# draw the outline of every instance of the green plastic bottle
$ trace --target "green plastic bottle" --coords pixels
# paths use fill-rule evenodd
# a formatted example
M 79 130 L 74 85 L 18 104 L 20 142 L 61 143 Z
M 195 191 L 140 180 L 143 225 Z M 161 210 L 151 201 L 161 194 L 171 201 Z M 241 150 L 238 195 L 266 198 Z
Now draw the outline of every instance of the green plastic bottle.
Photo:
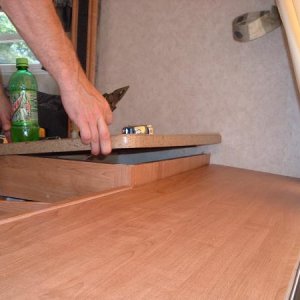
M 37 97 L 37 88 L 38 90 L 37 82 L 33 74 L 28 69 L 28 62 L 27 58 L 17 58 L 16 63 L 17 71 L 13 73 L 9 81 L 9 88 L 10 100 L 12 105 L 13 117 L 12 115 L 11 137 L 13 142 L 32 141 L 39 140 L 38 108 Z

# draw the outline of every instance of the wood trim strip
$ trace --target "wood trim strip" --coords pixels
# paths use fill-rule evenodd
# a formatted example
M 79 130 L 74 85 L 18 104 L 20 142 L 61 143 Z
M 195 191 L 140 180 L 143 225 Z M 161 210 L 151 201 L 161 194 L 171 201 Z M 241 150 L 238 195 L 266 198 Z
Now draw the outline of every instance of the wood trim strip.
M 95 82 L 96 60 L 97 30 L 98 17 L 99 9 L 99 1 L 97 0 L 90 0 L 89 4 L 88 23 L 87 47 L 86 69 L 86 74 L 90 81 L 94 84 Z
M 162 161 L 152 163 L 148 163 L 132 166 L 132 178 L 131 182 L 132 186 L 137 186 L 178 174 L 197 168 L 210 164 L 210 154 L 203 154 L 190 157 L 181 158 Z
M 79 4 L 78 0 L 73 0 L 72 3 L 72 20 L 71 35 L 71 39 L 74 49 L 77 49 L 77 39 L 78 21 L 78 12 Z
M 23 220 L 43 213 L 47 213 L 52 211 L 59 210 L 66 207 L 73 206 L 96 199 L 117 193 L 123 192 L 131 188 L 129 187 L 121 187 L 121 188 L 110 190 L 100 193 L 86 197 L 80 197 L 72 201 L 68 201 L 56 204 L 50 205 L 52 204 L 48 204 L 49 206 L 45 208 L 38 210 L 25 213 L 22 214 L 17 216 L 14 216 L 0 220 L 0 225 L 11 223 L 17 221 Z

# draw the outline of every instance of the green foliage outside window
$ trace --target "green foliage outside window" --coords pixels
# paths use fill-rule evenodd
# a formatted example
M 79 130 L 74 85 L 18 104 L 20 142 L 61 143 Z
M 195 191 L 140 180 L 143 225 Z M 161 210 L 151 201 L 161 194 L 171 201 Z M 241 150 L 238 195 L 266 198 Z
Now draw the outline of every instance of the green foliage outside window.
M 27 57 L 30 64 L 31 63 L 39 63 L 39 62 L 34 55 L 27 45 L 23 40 L 11 42 L 12 41 L 5 41 L 1 40 L 1 35 L 6 34 L 4 35 L 11 34 L 16 34 L 17 32 L 15 28 L 6 15 L 2 12 L 0 12 L 0 64 L 15 64 L 16 58 L 19 57 Z

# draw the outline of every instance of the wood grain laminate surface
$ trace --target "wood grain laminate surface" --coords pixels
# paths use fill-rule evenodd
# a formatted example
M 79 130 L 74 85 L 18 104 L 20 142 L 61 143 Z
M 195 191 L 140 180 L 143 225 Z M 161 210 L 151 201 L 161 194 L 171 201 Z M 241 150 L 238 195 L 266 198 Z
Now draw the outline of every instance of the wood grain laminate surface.
M 48 203 L 55 203 L 68 200 L 71 201 L 72 198 L 85 197 L 113 189 L 117 189 L 121 187 L 130 187 L 143 184 L 176 174 L 205 165 L 209 164 L 210 160 L 210 154 L 200 154 L 195 156 L 171 159 L 155 162 L 143 163 L 136 165 L 112 164 L 95 163 L 91 162 L 44 158 L 18 155 L 0 156 L 0 164 L 1 168 L 0 177 L 0 195 Z
M 44 209 L 51 206 L 51 204 L 45 203 L 31 202 L 25 201 L 27 202 L 19 201 L 9 201 L 5 200 L 5 198 L 0 199 L 0 222 L 4 219 L 10 218 L 16 216 L 25 214 L 29 212 L 33 212 Z
M 8 222 L 0 226 L 0 299 L 6 299 L 282 299 L 287 296 L 293 281 L 300 254 L 300 180 L 291 178 L 220 166 L 207 166 L 118 193 L 50 210 L 30 217 Z

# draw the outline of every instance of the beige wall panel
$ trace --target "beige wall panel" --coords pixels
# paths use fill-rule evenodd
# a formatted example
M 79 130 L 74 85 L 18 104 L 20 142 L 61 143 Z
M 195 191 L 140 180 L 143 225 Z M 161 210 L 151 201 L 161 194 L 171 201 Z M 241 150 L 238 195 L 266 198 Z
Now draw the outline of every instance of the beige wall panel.
M 212 163 L 222 164 L 300 177 L 300 121 L 299 100 L 295 90 L 295 86 L 284 35 L 282 29 L 278 29 L 259 39 L 246 43 L 238 43 L 232 39 L 231 24 L 233 19 L 246 12 L 270 9 L 274 1 L 247 0 L 217 1 L 205 0 L 200 1 L 164 0 L 104 0 L 102 4 L 101 16 L 98 34 L 98 72 L 96 78 L 97 87 L 104 91 L 110 91 L 121 86 L 130 85 L 130 88 L 114 113 L 114 122 L 110 130 L 115 134 L 120 132 L 122 127 L 131 124 L 152 124 L 156 132 L 164 134 L 175 133 L 220 132 L 222 136 L 222 145 L 210 146 L 208 151 L 212 153 Z

